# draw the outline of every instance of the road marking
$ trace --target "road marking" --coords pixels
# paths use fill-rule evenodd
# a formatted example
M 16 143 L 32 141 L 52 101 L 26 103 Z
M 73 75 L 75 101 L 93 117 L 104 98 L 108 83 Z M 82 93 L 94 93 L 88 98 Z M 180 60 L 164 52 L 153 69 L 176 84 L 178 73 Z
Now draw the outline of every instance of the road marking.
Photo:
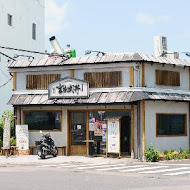
M 45 167 L 43 168 L 48 167 L 56 167 L 58 165 L 40 165 L 42 166 L 37 166 L 37 167 L 42 168 Z
M 79 165 L 76 166 L 83 167 L 89 166 L 90 168 L 90 166 L 103 165 L 109 165 L 109 163 L 91 163 L 87 164 Z
M 93 163 L 85 164 L 85 165 L 83 164 L 83 165 L 80 165 L 80 164 L 73 164 L 73 163 L 70 163 L 70 164 L 60 164 L 61 165 L 61 167 L 60 166 L 57 166 L 57 168 L 87 167 L 86 166 L 89 166 L 90 167 L 91 166 L 91 167 L 98 164 L 92 164 Z M 100 165 L 105 165 L 105 163 L 100 163 Z M 99 165 L 99 164 L 98 165 Z
M 190 166 L 190 164 L 174 164 L 160 163 L 148 163 L 146 164 L 155 165 L 161 165 L 174 166 Z
M 62 164 L 58 164 L 60 165 L 63 166 L 71 165 L 73 163 L 66 163 Z
M 146 166 L 148 165 L 135 165 L 133 166 L 125 166 L 121 167 L 123 166 L 119 167 L 107 168 L 96 169 L 96 170 L 103 171 L 114 170 L 119 169 L 130 168 L 134 168 Z
M 77 168 L 82 170 L 83 169 L 91 169 L 96 168 L 107 167 L 111 167 L 118 166 L 127 165 L 125 164 L 116 164 L 112 165 L 99 165 L 91 166 L 87 167 L 89 166 L 85 167 L 79 167 Z
M 169 166 L 157 166 L 155 167 L 144 167 L 135 169 L 121 170 L 119 171 L 122 172 L 131 172 L 136 171 L 147 170 L 154 169 L 165 168 Z
M 172 173 L 162 174 L 163 175 L 172 176 L 185 174 L 189 174 L 190 172 L 190 171 L 183 171 L 181 172 Z
M 159 173 L 166 172 L 175 171 L 187 169 L 190 169 L 189 167 L 182 167 L 178 168 L 166 169 L 161 170 L 151 171 L 144 172 L 140 172 L 138 173 L 148 174 Z

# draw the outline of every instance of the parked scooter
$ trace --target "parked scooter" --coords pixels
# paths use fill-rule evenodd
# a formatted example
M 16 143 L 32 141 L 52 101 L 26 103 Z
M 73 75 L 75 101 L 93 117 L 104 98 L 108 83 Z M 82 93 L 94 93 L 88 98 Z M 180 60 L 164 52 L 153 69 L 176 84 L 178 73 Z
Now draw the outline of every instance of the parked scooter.
M 41 130 L 40 133 L 42 133 L 42 137 L 44 137 L 39 141 L 35 141 L 35 143 L 37 147 L 37 152 L 38 156 L 42 159 L 46 159 L 44 158 L 48 155 L 53 155 L 51 156 L 56 157 L 58 154 L 58 150 L 55 146 L 54 142 L 50 135 L 50 131 L 49 134 L 43 134 Z

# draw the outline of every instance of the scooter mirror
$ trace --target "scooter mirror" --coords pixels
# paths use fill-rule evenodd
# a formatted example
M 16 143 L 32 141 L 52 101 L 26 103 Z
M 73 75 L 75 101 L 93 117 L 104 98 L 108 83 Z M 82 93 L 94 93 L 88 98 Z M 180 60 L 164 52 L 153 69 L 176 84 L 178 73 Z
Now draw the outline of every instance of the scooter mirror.
M 40 130 L 40 133 L 42 133 L 42 130 Z

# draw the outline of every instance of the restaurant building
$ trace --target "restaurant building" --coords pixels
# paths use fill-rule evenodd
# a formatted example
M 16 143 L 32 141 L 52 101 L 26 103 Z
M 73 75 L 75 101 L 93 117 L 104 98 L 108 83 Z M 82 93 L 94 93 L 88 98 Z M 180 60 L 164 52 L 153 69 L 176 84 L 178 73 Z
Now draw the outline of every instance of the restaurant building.
M 125 53 L 121 54 L 107 54 L 100 56 L 79 57 L 66 59 L 58 57 L 29 61 L 13 61 L 8 64 L 9 72 L 13 74 L 13 94 L 8 104 L 13 105 L 17 124 L 28 124 L 29 130 L 29 143 L 31 147 L 35 145 L 35 141 L 42 137 L 38 130 L 50 132 L 52 137 L 55 141 L 56 146 L 61 147 L 66 147 L 66 155 L 107 155 L 118 154 L 120 157 L 129 155 L 133 158 L 144 158 L 145 149 L 151 144 L 161 151 L 175 149 L 189 149 L 190 143 L 189 131 L 190 71 L 190 62 L 178 59 L 167 58 L 135 53 Z

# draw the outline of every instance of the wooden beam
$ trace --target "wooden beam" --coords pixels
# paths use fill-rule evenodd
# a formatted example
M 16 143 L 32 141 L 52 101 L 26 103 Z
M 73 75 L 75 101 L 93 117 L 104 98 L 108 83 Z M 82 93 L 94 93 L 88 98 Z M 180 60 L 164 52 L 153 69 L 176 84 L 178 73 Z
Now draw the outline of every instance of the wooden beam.
M 146 126 L 145 119 L 145 100 L 142 100 L 142 144 L 143 142 L 142 150 L 143 158 L 145 155 L 146 144 L 145 133 L 146 132 L 145 129 L 146 131 L 145 127 Z
M 70 154 L 70 113 L 71 112 L 67 111 L 67 150 L 66 155 L 69 156 Z
M 17 90 L 16 89 L 16 84 L 17 74 L 15 73 L 13 73 L 13 91 Z
M 142 63 L 142 87 L 145 87 L 145 65 L 146 64 Z
M 129 74 L 130 78 L 130 87 L 133 87 L 134 85 L 134 67 L 132 67 L 134 66 L 130 67 L 130 76 Z
M 88 115 L 89 117 L 89 113 L 87 110 L 86 115 L 86 146 L 87 150 L 86 153 L 88 157 L 89 154 L 89 119 Z
M 131 108 L 131 152 L 133 155 L 134 151 L 134 105 L 132 105 Z
M 16 109 L 17 109 L 17 123 L 16 121 L 17 125 L 19 125 L 21 124 L 21 107 L 18 106 Z
M 70 75 L 73 79 L 74 78 L 75 72 L 74 68 L 73 70 L 72 68 L 70 71 Z
M 190 66 L 189 68 L 189 91 L 190 89 Z

